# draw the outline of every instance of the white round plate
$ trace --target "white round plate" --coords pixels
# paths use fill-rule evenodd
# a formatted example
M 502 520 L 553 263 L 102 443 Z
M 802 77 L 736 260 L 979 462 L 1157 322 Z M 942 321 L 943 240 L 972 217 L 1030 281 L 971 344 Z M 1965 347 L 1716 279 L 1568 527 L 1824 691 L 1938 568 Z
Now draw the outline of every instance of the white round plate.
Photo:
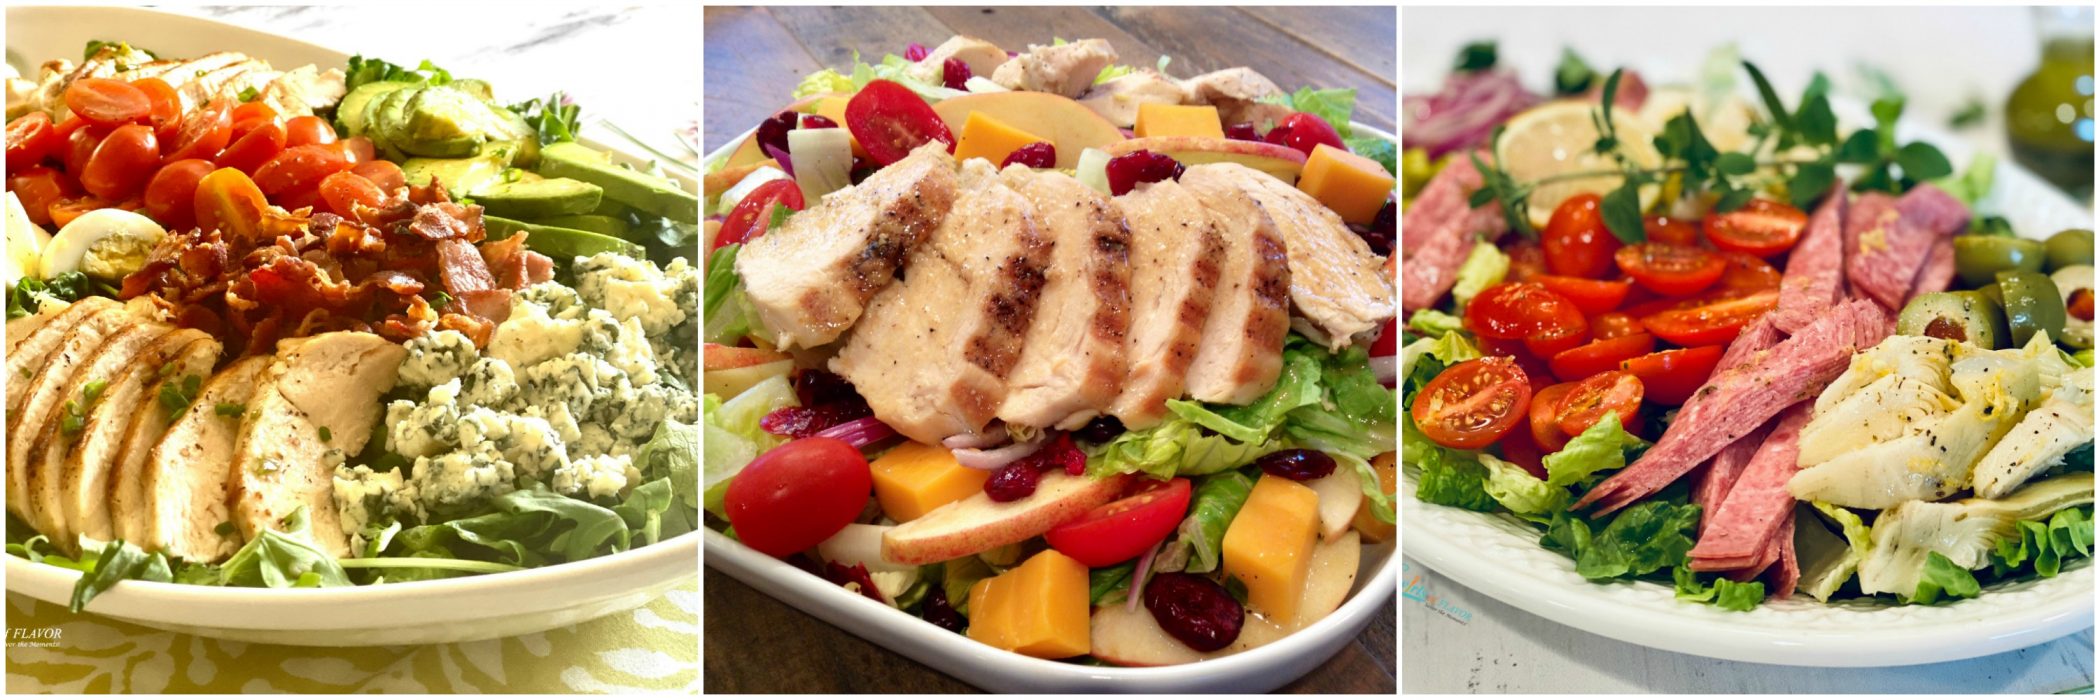
M 1727 612 L 1710 605 L 1677 601 L 1672 586 L 1644 581 L 1595 584 L 1576 574 L 1571 558 L 1539 547 L 1540 531 L 1505 514 L 1488 514 L 1418 502 L 1413 468 L 1403 469 L 1400 509 L 1405 554 L 1457 582 L 1516 607 L 1569 626 L 1627 642 L 1680 653 L 1747 662 L 1824 667 L 1877 667 L 1931 663 L 1979 657 L 2038 644 L 2094 626 L 2094 572 L 2089 559 L 2081 559 L 2054 578 L 1995 584 L 1978 597 L 1948 604 L 1902 606 L 1875 600 L 1840 601 L 1826 606 L 1804 595 L 1763 604 L 1749 612 Z M 2093 213 L 2044 181 L 2000 157 L 1993 190 L 1976 209 L 2006 217 L 2020 236 L 2042 238 L 2064 228 L 2093 226 Z M 1924 140 L 1939 146 L 1960 171 L 1974 153 L 1964 140 L 1905 121 L 1898 126 L 1901 141 Z M 1833 100 L 1834 110 L 1846 124 L 1872 123 L 1865 110 L 1855 103 Z
M 704 562 L 809 614 L 825 619 L 856 635 L 989 691 L 1015 693 L 1142 693 L 1267 692 L 1295 680 L 1326 661 L 1365 628 L 1395 595 L 1399 564 L 1392 542 L 1366 546 L 1350 598 L 1335 612 L 1315 624 L 1268 645 L 1242 653 L 1186 665 L 1145 668 L 1091 666 L 1038 659 L 987 646 L 840 587 L 710 530 L 704 533 Z M 703 163 L 725 157 L 749 135 L 749 130 L 706 156 Z M 1392 134 L 1353 121 L 1351 128 L 1396 141 Z
M 591 560 L 518 572 L 431 581 L 348 588 L 288 590 L 224 588 L 131 581 L 118 584 L 89 603 L 86 611 L 157 629 L 246 642 L 317 646 L 349 646 L 448 643 L 540 632 L 635 608 L 698 575 L 699 533 L 691 533 L 645 547 Z M 87 40 L 120 38 L 176 56 L 196 56 L 216 51 L 239 50 L 285 68 L 313 63 L 324 67 L 344 65 L 350 53 L 214 20 L 154 10 L 116 7 L 9 7 L 6 12 L 8 62 L 33 80 L 37 64 L 53 58 L 78 58 Z M 64 607 L 80 573 L 5 555 L 6 589 Z M 617 161 L 639 164 L 648 160 L 616 145 L 584 139 L 585 144 L 611 152 Z M 689 191 L 699 191 L 696 180 L 675 175 Z M 400 62 L 414 57 L 389 56 Z

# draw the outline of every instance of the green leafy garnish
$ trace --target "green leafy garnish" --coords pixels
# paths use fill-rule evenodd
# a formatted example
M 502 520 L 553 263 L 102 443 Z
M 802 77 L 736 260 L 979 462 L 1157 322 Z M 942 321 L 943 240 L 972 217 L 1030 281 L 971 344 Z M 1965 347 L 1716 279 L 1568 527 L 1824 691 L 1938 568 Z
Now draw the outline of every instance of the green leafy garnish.
M 452 75 L 447 71 L 436 66 L 428 60 L 423 60 L 414 70 L 381 60 L 355 55 L 349 59 L 345 73 L 345 90 L 351 90 L 369 82 L 392 81 L 409 82 L 424 85 L 443 85 L 453 81 Z
M 1455 70 L 1461 72 L 1476 72 L 1491 69 L 1498 63 L 1497 46 L 1494 41 L 1480 41 L 1464 44 L 1455 62 Z
M 509 110 L 521 116 L 535 131 L 542 144 L 574 141 L 581 130 L 580 121 L 580 107 L 572 102 L 564 92 L 556 92 L 543 99 L 534 99 L 508 107 Z

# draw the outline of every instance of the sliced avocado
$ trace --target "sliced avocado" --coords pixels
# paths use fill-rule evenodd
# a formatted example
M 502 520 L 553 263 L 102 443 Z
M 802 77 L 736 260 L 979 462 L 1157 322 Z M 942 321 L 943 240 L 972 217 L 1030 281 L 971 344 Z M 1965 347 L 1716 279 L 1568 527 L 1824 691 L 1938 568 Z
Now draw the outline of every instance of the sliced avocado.
M 406 152 L 414 155 L 432 157 L 462 157 L 475 154 L 490 134 L 485 127 L 492 117 L 488 105 L 470 93 L 447 86 L 432 86 L 419 91 L 403 105 L 405 121 L 397 126 L 392 142 Z
M 490 183 L 476 191 L 473 197 L 490 215 L 527 220 L 536 220 L 557 216 L 587 213 L 597 207 L 605 192 L 597 185 L 566 178 L 544 178 Z
M 366 108 L 368 104 L 387 93 L 415 85 L 404 81 L 378 81 L 361 85 L 347 93 L 336 107 L 336 116 L 345 136 L 356 136 L 363 135 L 368 124 Z
M 537 132 L 522 116 L 508 109 L 497 107 L 492 110 L 500 117 L 507 130 L 508 136 L 492 140 L 485 148 L 499 145 L 512 151 L 511 163 L 517 167 L 534 168 L 538 164 L 541 146 Z
M 593 210 L 590 214 L 610 217 L 626 221 L 630 221 L 635 212 L 632 208 L 615 200 L 608 196 L 602 200 L 599 207 Z
M 536 221 L 541 225 L 587 231 L 611 236 L 624 238 L 631 228 L 624 217 L 616 217 L 594 214 L 583 214 L 543 218 Z
M 484 150 L 482 154 L 466 158 L 445 159 L 441 158 L 411 158 L 402 163 L 402 169 L 408 184 L 420 186 L 425 185 L 434 177 L 445 186 L 446 190 L 455 198 L 466 196 L 478 196 L 479 191 L 490 184 L 498 181 L 507 165 L 505 160 L 493 156 Z
M 1909 302 L 1900 312 L 1897 321 L 1897 333 L 1902 335 L 1925 336 L 1968 343 L 1987 350 L 2006 347 L 2007 323 L 1997 304 L 1982 294 L 1971 291 L 1923 293 Z
M 462 91 L 472 95 L 481 101 L 486 102 L 493 100 L 493 87 L 485 81 L 477 79 L 460 79 L 444 84 L 449 88 Z
M 530 231 L 526 245 L 528 249 L 548 256 L 563 266 L 570 264 L 576 257 L 587 257 L 606 252 L 613 252 L 641 259 L 646 253 L 642 247 L 629 241 L 586 231 L 528 223 L 498 216 L 483 216 L 489 240 L 501 240 L 521 231 Z
M 373 140 L 375 146 L 393 156 L 405 156 L 404 152 L 394 143 L 398 131 L 405 121 L 405 108 L 407 101 L 425 88 L 419 86 L 410 86 L 387 92 L 367 103 L 364 120 L 367 136 Z M 400 157 L 393 157 L 392 160 L 400 160 Z
M 671 181 L 613 164 L 606 154 L 573 142 L 564 142 L 543 146 L 540 156 L 539 172 L 545 176 L 572 178 L 603 187 L 605 198 L 614 200 L 643 212 L 690 224 L 697 224 L 700 204 L 697 196 L 680 188 Z

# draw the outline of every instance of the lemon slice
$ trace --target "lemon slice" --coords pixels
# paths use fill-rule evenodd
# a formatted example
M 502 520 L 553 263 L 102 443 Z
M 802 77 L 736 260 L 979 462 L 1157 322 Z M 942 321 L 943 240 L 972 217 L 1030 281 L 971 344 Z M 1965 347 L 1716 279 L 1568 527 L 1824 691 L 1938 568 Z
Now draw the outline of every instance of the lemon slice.
M 1567 173 L 1620 170 L 1620 165 L 1613 157 L 1593 151 L 1599 135 L 1591 118 L 1592 105 L 1585 101 L 1566 100 L 1553 102 L 1522 112 L 1507 123 L 1499 148 L 1503 169 L 1518 182 L 1532 182 Z M 1537 184 L 1529 198 L 1529 217 L 1534 227 L 1545 228 L 1555 207 L 1567 199 L 1585 193 L 1603 194 L 1618 187 L 1623 179 L 1617 173 Z M 1636 116 L 1615 109 L 1612 120 L 1620 142 L 1620 150 L 1639 168 L 1656 168 L 1662 160 L 1653 145 L 1653 132 Z M 1644 212 L 1653 205 L 1658 195 L 1658 188 L 1652 185 L 1641 188 L 1639 201 Z

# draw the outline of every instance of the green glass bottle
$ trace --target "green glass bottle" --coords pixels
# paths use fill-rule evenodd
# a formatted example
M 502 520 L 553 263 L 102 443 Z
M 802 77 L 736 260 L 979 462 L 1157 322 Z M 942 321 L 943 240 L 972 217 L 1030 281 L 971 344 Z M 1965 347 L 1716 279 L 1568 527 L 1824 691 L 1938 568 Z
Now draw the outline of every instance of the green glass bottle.
M 2007 129 L 2012 153 L 2020 164 L 2079 197 L 2091 197 L 2094 173 L 2094 43 L 2092 7 L 2035 7 L 2042 48 L 2041 64 L 2008 97 L 2005 109 Z

